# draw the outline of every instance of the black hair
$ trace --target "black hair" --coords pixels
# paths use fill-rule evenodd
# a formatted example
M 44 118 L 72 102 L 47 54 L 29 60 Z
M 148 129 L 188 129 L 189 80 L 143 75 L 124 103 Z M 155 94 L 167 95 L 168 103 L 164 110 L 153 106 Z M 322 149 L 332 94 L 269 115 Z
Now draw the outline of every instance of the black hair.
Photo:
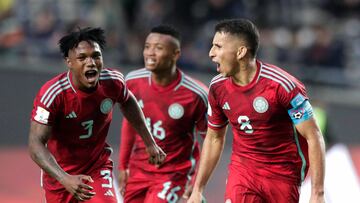
M 215 27 L 215 32 L 220 32 L 229 33 L 233 35 L 236 35 L 240 37 L 245 40 L 249 49 L 249 50 L 253 57 L 256 57 L 258 48 L 259 46 L 259 32 L 255 25 L 249 20 L 239 18 L 241 19 L 229 19 L 220 21 Z
M 180 43 L 181 39 L 181 36 L 178 30 L 174 27 L 170 25 L 164 24 L 156 26 L 151 29 L 150 33 L 157 33 L 162 34 L 169 35 L 173 37 L 179 41 Z
M 106 42 L 104 32 L 104 30 L 100 28 L 95 28 L 87 27 L 85 28 L 78 28 L 78 30 L 72 32 L 67 35 L 63 36 L 59 41 L 58 43 L 60 48 L 61 54 L 62 52 L 63 57 L 68 57 L 68 53 L 70 49 L 74 49 L 73 48 L 78 46 L 78 45 L 81 41 L 94 42 L 98 43 L 101 49 L 104 49 Z

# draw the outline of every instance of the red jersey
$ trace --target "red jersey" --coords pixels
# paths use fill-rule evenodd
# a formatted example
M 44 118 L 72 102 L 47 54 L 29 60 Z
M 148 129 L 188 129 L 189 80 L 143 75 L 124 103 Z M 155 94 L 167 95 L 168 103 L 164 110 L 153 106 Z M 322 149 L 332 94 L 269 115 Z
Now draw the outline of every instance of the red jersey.
M 164 151 L 167 155 L 165 162 L 159 169 L 148 163 L 148 156 L 145 150 L 145 146 L 140 137 L 125 119 L 123 123 L 122 130 L 122 140 L 131 139 L 135 139 L 134 147 L 128 143 L 126 147 L 121 142 L 120 153 L 120 164 L 119 168 L 122 170 L 128 168 L 128 161 L 130 169 L 135 166 L 149 172 L 155 172 L 164 173 L 177 171 L 186 174 L 190 174 L 194 171 L 196 163 L 199 159 L 199 147 L 196 138 L 196 133 L 205 134 L 207 126 L 207 120 L 206 116 L 207 108 L 207 88 L 199 82 L 194 80 L 179 70 L 177 71 L 178 75 L 177 79 L 165 87 L 156 85 L 151 79 L 151 72 L 145 69 L 140 69 L 129 73 L 126 78 L 126 84 L 136 97 L 145 115 L 148 127 L 152 133 L 156 142 Z M 131 150 L 133 150 L 131 156 L 129 161 Z
M 297 101 L 307 101 L 306 91 L 304 85 L 295 78 L 283 70 L 275 66 L 257 61 L 257 71 L 253 80 L 247 86 L 239 86 L 233 82 L 230 77 L 224 77 L 220 75 L 214 77 L 210 85 L 209 95 L 208 126 L 212 129 L 216 130 L 221 128 L 230 122 L 233 130 L 233 150 L 231 158 L 231 164 L 240 165 L 249 168 L 248 172 L 253 172 L 263 176 L 279 178 L 293 182 L 299 183 L 304 177 L 308 168 L 307 145 L 306 140 L 294 130 L 294 125 L 288 113 L 296 104 Z
M 70 174 L 87 174 L 100 167 L 108 160 L 112 150 L 105 141 L 112 118 L 112 110 L 115 102 L 122 103 L 128 99 L 128 91 L 121 73 L 115 70 L 109 69 L 103 69 L 100 74 L 99 82 L 96 91 L 91 93 L 86 93 L 79 90 L 74 86 L 71 80 L 71 72 L 63 73 L 55 77 L 44 84 L 38 93 L 34 101 L 31 119 L 42 124 L 52 126 L 52 134 L 47 143 L 47 147 L 63 170 Z M 46 190 L 55 190 L 63 187 L 60 183 L 44 172 L 43 181 L 43 185 Z

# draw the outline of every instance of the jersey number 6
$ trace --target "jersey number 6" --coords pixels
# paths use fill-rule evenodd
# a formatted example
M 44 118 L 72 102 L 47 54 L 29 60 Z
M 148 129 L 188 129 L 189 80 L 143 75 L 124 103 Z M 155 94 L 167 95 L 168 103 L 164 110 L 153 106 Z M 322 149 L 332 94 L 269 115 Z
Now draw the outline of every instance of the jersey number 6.
M 165 138 L 166 132 L 165 134 L 165 129 L 160 125 L 162 125 L 162 121 L 160 120 L 154 123 L 152 127 L 151 124 L 151 120 L 150 118 L 146 118 L 146 123 L 148 128 L 154 137 L 155 137 L 160 140 L 163 140 Z

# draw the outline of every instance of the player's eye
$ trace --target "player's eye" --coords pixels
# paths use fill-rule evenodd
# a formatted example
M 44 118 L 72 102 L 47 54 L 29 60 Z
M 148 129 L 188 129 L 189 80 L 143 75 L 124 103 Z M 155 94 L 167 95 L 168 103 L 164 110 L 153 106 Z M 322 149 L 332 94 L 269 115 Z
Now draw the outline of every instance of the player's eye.
M 77 59 L 81 61 L 83 61 L 87 58 L 84 56 L 78 56 Z
M 156 50 L 162 50 L 165 49 L 161 46 L 156 46 Z
M 97 53 L 93 55 L 93 59 L 100 59 L 101 55 L 100 53 Z

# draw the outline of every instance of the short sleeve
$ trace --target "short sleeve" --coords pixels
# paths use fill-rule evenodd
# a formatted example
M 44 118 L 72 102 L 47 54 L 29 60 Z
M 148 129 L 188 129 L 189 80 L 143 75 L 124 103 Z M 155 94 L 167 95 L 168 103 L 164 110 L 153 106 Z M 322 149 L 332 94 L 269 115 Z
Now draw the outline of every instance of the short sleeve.
M 278 96 L 279 100 L 282 105 L 287 111 L 290 117 L 294 124 L 298 124 L 313 117 L 313 111 L 306 92 L 305 86 L 300 82 L 296 80 L 292 81 L 294 85 L 294 88 L 290 91 L 279 86 L 278 92 Z
M 197 133 L 201 135 L 203 137 L 205 137 L 206 132 L 207 128 L 207 113 L 208 103 L 204 103 L 208 101 L 206 101 L 199 99 L 200 100 L 197 106 L 196 107 L 196 111 L 197 111 L 195 115 L 197 115 L 195 123 L 196 123 L 196 127 Z
M 47 91 L 49 89 L 42 87 L 36 96 L 33 103 L 33 107 L 31 115 L 31 120 L 35 121 L 41 124 L 52 126 L 54 123 L 58 109 L 62 109 L 60 107 L 60 100 L 59 96 L 52 97 L 51 92 Z
M 117 101 L 121 104 L 125 102 L 129 99 L 129 90 L 125 82 L 123 80 L 122 82 L 120 94 L 117 100 L 119 100 Z
M 223 114 L 222 108 L 217 104 L 219 103 L 216 99 L 215 92 L 213 86 L 211 86 L 209 90 L 208 101 L 208 109 L 207 113 L 208 117 L 208 127 L 214 130 L 218 130 L 222 128 L 226 125 L 228 124 L 228 120 L 224 113 Z
M 124 78 L 124 75 L 120 72 L 118 70 L 107 68 L 102 71 L 102 75 L 101 77 L 105 79 L 107 78 L 111 78 L 114 83 L 115 83 L 116 89 L 118 92 L 116 100 L 119 104 L 122 104 L 128 100 L 129 96 L 129 91 Z

